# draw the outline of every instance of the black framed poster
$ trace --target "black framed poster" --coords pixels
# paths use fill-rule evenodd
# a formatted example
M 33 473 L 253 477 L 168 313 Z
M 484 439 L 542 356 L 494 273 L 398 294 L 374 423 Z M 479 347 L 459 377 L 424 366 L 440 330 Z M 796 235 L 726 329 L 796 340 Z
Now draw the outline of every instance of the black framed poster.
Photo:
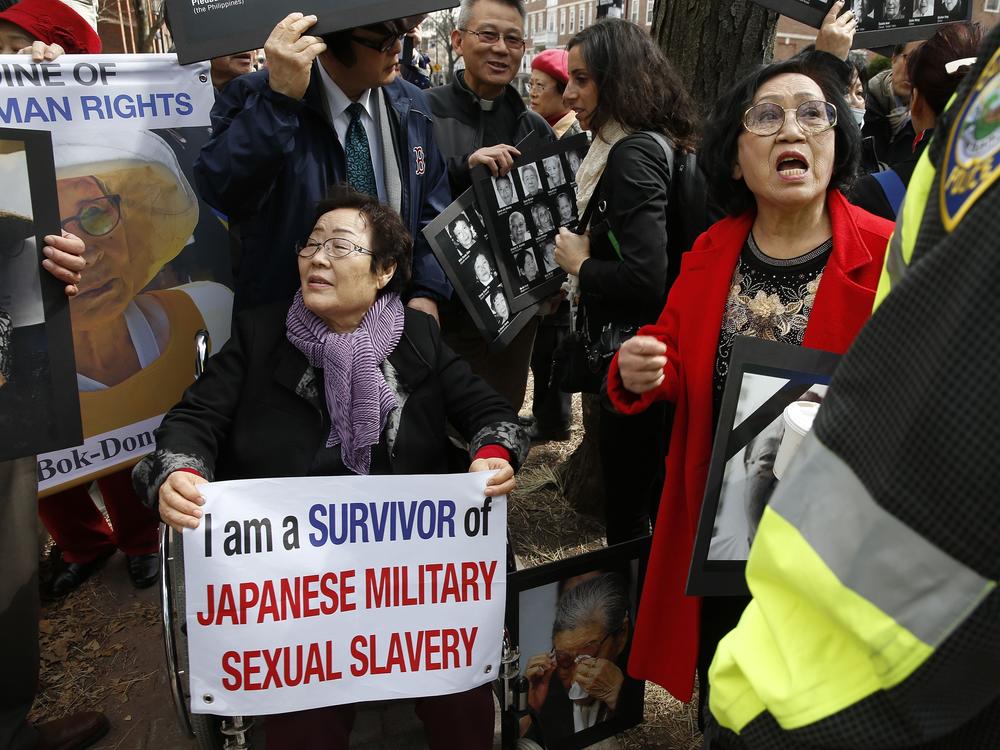
M 930 38 L 943 23 L 971 20 L 971 0 L 847 0 L 843 12 L 852 11 L 858 19 L 858 25 L 853 44 L 855 48 L 876 48 Z M 832 0 L 754 0 L 757 4 L 818 29 L 833 3 Z
M 519 673 L 528 680 L 528 717 L 518 725 L 519 738 L 504 737 L 504 747 L 523 737 L 541 745 L 548 750 L 568 750 L 583 748 L 638 724 L 643 720 L 644 683 L 627 676 L 626 667 L 649 551 L 649 536 L 508 575 L 507 630 L 520 655 Z M 591 678 L 600 670 L 603 684 L 596 687 Z M 609 691 L 614 693 L 613 710 L 608 703 Z
M 763 511 L 821 404 L 840 356 L 829 352 L 747 337 L 735 337 L 712 453 L 687 586 L 688 596 L 749 595 L 744 576 L 747 557 Z
M 279 0 L 166 0 L 167 15 L 180 64 L 186 64 L 263 47 L 264 43 L 277 23 L 293 11 L 316 15 L 318 20 L 307 34 L 317 36 L 344 29 L 422 14 L 457 6 L 454 0 L 302 0 L 291 5 Z
M 517 144 L 521 152 L 509 174 L 494 177 L 484 166 L 473 169 L 473 186 L 477 202 L 486 218 L 499 271 L 514 310 L 522 310 L 543 301 L 557 292 L 567 277 L 554 261 L 555 239 L 560 227 L 575 229 L 578 218 L 575 175 L 588 144 L 585 133 L 555 142 L 529 145 Z
M 507 289 L 499 273 L 484 218 L 476 206 L 472 189 L 466 191 L 423 230 L 431 248 L 477 328 L 489 344 L 490 350 L 495 351 L 505 348 L 538 311 L 536 305 L 514 312 Z
M 0 183 L 5 187 L 0 196 L 0 437 L 0 461 L 80 444 L 83 439 L 68 301 L 62 284 L 42 268 L 44 237 L 61 233 L 51 136 L 48 132 L 0 128 Z

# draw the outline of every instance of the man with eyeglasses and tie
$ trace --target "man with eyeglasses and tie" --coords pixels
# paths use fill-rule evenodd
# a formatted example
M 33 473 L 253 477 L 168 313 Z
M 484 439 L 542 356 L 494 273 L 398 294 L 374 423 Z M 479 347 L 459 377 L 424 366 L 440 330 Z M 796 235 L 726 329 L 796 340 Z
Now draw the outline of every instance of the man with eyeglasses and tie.
M 527 108 L 517 90 L 510 84 L 519 71 L 525 47 L 525 10 L 521 0 L 462 0 L 456 29 L 451 32 L 452 49 L 465 60 L 465 69 L 456 72 L 451 84 L 430 89 L 427 94 L 435 120 L 435 136 L 445 158 L 453 195 L 457 196 L 471 186 L 471 169 L 478 165 L 486 166 L 494 177 L 508 174 L 519 151 L 514 146 L 528 134 L 535 133 L 545 140 L 553 139 L 552 131 L 544 119 Z M 456 298 L 443 317 L 443 331 L 446 342 L 469 363 L 475 371 L 519 409 L 524 399 L 529 360 L 537 323 L 534 318 L 502 352 L 490 353 L 468 314 Z
M 317 36 L 308 34 L 317 17 L 293 12 L 276 25 L 264 46 L 269 68 L 237 78 L 220 94 L 213 112 L 213 134 L 194 166 L 200 195 L 212 206 L 228 216 L 238 247 L 235 307 L 243 309 L 290 298 L 299 285 L 293 247 L 310 233 L 315 205 L 333 184 L 344 183 L 375 196 L 399 212 L 414 240 L 412 282 L 407 305 L 437 317 L 437 305 L 451 296 L 451 288 L 420 230 L 452 201 L 444 163 L 434 138 L 430 108 L 421 91 L 398 76 L 397 64 L 404 35 L 421 21 L 423 16 L 402 18 Z

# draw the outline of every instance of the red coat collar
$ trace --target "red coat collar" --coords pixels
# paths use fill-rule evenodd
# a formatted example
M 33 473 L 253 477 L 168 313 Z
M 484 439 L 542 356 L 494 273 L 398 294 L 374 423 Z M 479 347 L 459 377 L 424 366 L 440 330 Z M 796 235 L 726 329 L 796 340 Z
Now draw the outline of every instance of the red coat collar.
M 859 223 L 858 209 L 852 207 L 839 190 L 830 190 L 826 196 L 832 226 L 833 248 L 828 266 L 832 263 L 846 274 L 869 264 L 873 258 L 863 239 Z M 731 267 L 735 267 L 736 260 L 752 227 L 756 214 L 752 210 L 739 216 L 725 218 L 708 229 L 706 233 L 707 242 L 704 246 L 704 258 L 701 252 L 695 251 L 688 263 L 693 269 L 709 263 L 713 267 L 722 262 L 715 254 L 722 251 L 731 262 Z

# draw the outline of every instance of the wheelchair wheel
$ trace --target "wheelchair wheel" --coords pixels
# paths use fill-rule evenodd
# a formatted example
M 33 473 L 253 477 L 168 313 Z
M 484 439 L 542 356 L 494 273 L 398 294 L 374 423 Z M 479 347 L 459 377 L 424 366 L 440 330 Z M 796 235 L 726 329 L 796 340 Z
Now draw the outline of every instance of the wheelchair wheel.
M 179 726 L 195 739 L 198 750 L 222 750 L 226 748 L 251 750 L 255 747 L 250 729 L 253 722 L 250 718 L 233 718 L 190 713 L 189 664 L 186 631 L 183 547 L 180 536 L 164 524 L 161 530 L 160 550 L 162 575 L 161 580 L 161 598 L 164 644 L 169 683 Z M 237 742 L 240 729 L 246 730 L 245 743 Z

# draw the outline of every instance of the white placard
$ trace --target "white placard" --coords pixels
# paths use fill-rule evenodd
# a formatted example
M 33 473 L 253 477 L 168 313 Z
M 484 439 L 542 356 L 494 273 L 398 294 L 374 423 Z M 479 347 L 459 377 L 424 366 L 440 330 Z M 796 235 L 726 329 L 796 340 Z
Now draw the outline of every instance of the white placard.
M 221 715 L 263 715 L 364 701 L 446 694 L 468 690 L 496 678 L 500 662 L 506 593 L 506 498 L 484 498 L 487 471 L 472 474 L 403 476 L 323 477 L 233 481 L 203 485 L 204 519 L 197 529 L 183 531 L 187 630 L 190 660 L 191 711 Z
M 0 126 L 41 130 L 61 130 L 67 127 L 96 127 L 103 131 L 175 128 L 209 125 L 214 96 L 207 62 L 180 67 L 174 54 L 121 54 L 117 55 L 63 55 L 53 62 L 35 63 L 26 55 L 0 55 Z

